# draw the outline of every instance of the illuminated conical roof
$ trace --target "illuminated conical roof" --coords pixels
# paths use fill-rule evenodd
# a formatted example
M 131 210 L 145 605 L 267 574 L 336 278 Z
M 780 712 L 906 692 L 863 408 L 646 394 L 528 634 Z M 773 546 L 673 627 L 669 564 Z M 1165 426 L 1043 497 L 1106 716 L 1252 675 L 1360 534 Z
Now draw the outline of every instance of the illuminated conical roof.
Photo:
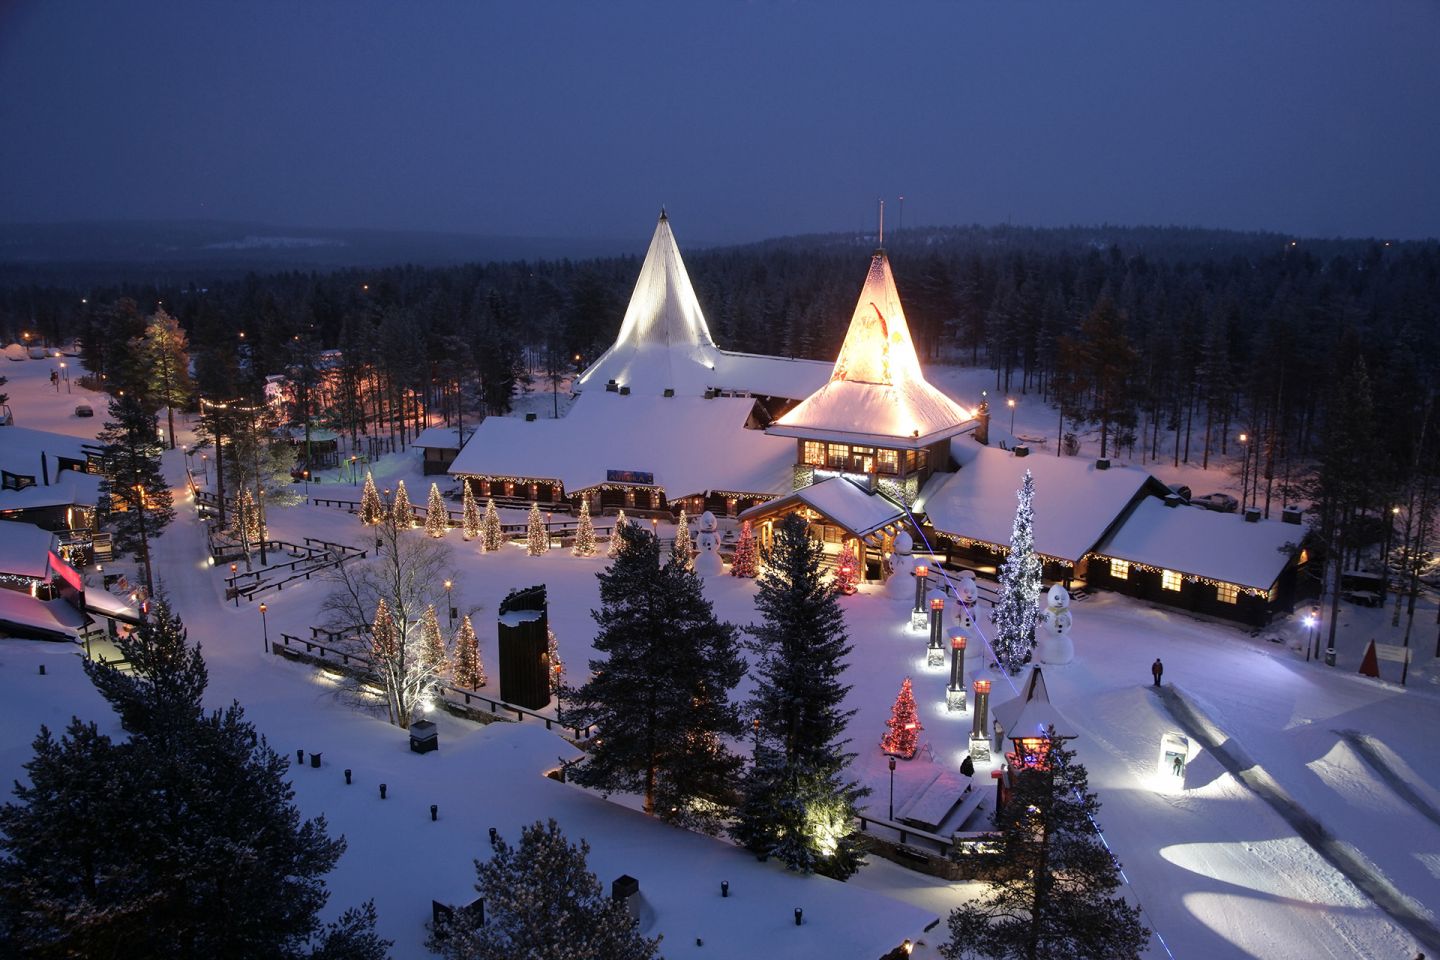
M 960 432 L 972 420 L 972 414 L 929 384 L 922 373 L 886 255 L 879 249 L 872 258 L 870 269 L 829 382 L 770 426 L 766 432 L 783 436 L 915 448 L 934 443 Z
M 603 389 L 609 380 L 615 380 L 618 386 L 628 386 L 632 394 L 660 394 L 666 389 L 674 389 L 678 395 L 700 395 L 713 384 L 715 367 L 720 353 L 713 340 L 683 262 L 666 214 L 662 211 L 618 335 L 613 345 L 580 376 L 575 391 Z

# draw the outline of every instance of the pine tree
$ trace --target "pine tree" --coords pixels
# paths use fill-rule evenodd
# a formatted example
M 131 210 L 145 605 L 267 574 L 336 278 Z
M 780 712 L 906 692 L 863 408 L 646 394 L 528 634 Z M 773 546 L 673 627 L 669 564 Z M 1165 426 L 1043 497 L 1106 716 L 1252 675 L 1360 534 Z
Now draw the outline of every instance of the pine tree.
M 368 526 L 377 525 L 382 522 L 385 516 L 385 510 L 371 473 L 367 472 L 359 506 L 359 516 L 362 523 Z
M 446 535 L 449 525 L 448 511 L 438 488 L 438 484 L 432 482 L 427 501 L 427 511 L 425 529 L 427 536 L 438 539 L 442 538 Z
M 189 373 L 190 362 L 188 341 L 185 332 L 177 320 L 161 308 L 150 319 L 142 339 L 131 342 L 132 353 L 136 355 L 143 368 L 143 384 L 146 396 L 155 408 L 165 407 L 167 411 L 169 448 L 174 449 L 176 444 L 174 414 L 175 407 L 186 407 L 194 395 L 195 387 Z
M 731 792 L 740 761 L 724 747 L 724 740 L 744 733 L 739 710 L 728 697 L 745 672 L 734 626 L 718 622 L 698 576 L 673 560 L 661 567 L 659 541 L 652 533 L 626 524 L 621 551 L 606 571 L 599 574 L 601 609 L 592 613 L 599 628 L 593 644 L 601 658 L 589 661 L 591 676 L 581 688 L 563 690 L 561 717 L 565 726 L 597 728 L 599 734 L 586 761 L 571 773 L 577 783 L 606 791 L 631 791 L 643 794 L 645 812 L 671 821 L 714 831 Z
M 851 647 L 836 595 L 822 573 L 823 547 L 808 535 L 805 520 L 792 513 L 780 522 L 765 573 L 759 580 L 756 605 L 763 622 L 749 628 L 751 650 L 758 656 L 756 689 L 748 707 L 758 723 L 756 756 L 744 786 L 744 798 L 731 834 L 750 850 L 779 859 L 793 870 L 822 873 L 843 881 L 863 863 L 862 848 L 855 838 L 856 803 L 868 792 L 844 776 L 855 754 L 846 751 L 845 727 L 855 712 L 841 709 L 850 687 L 841 681 Z
M 691 538 L 689 519 L 685 509 L 682 505 L 678 518 L 675 537 L 672 546 L 671 557 L 687 569 L 693 568 L 694 548 Z
M 462 479 L 462 536 L 465 541 L 470 541 L 479 535 L 481 527 L 481 514 L 470 481 Z
M 453 675 L 456 685 L 474 689 L 485 685 L 487 681 L 478 645 L 478 638 L 468 615 L 462 618 L 454 640 L 455 650 L 455 663 Z
M 115 549 L 133 556 L 143 564 L 147 593 L 155 593 L 149 541 L 161 535 L 174 516 L 170 489 L 161 472 L 161 447 L 157 440 L 158 425 L 154 413 L 146 410 L 134 395 L 120 395 L 110 401 L 110 419 L 98 435 L 102 450 L 103 477 L 102 494 L 108 496 L 113 508 L 105 521 L 113 532 Z
M 590 847 L 582 840 L 578 847 L 568 842 L 554 819 L 522 828 L 519 846 L 513 847 L 500 835 L 491 833 L 492 856 L 487 862 L 475 861 L 477 880 L 475 887 L 485 905 L 485 924 L 462 911 L 433 931 L 426 946 L 448 960 L 550 960 L 557 957 L 591 960 L 649 960 L 655 956 L 660 940 L 641 937 L 623 902 L 609 897 L 586 863 Z
M 593 557 L 596 552 L 596 537 L 591 517 L 587 499 L 582 499 L 575 542 L 572 551 L 573 555 L 579 557 Z
M 149 614 L 135 630 L 116 639 L 121 661 L 127 665 L 125 672 L 102 661 L 82 659 L 82 667 L 92 683 L 117 713 L 124 728 L 136 736 L 162 737 L 184 729 L 185 724 L 202 713 L 202 697 L 208 682 L 208 673 L 198 644 L 189 646 L 185 627 L 164 596 L 152 597 Z
M 849 595 L 855 593 L 857 583 L 859 579 L 858 558 L 851 542 L 847 541 L 844 546 L 837 560 L 835 573 L 833 578 L 835 590 L 842 594 Z
M 881 742 L 882 751 L 908 760 L 913 758 L 919 746 L 919 734 L 924 729 L 919 719 L 913 694 L 911 678 L 906 677 L 892 709 L 892 716 L 886 721 L 887 731 Z
M 607 557 L 612 560 L 617 556 L 623 543 L 622 531 L 630 523 L 622 508 L 617 513 L 607 549 Z
M 236 516 L 237 532 L 249 549 L 259 544 L 265 533 L 258 506 L 248 487 L 243 487 L 237 499 Z
M 1077 960 L 1115 960 L 1139 957 L 1151 934 L 1141 921 L 1139 910 L 1115 894 L 1120 886 L 1119 865 L 1101 840 L 1093 820 L 1101 804 L 1089 790 L 1087 771 L 1051 728 L 1043 766 L 1011 770 L 1012 792 L 1006 805 L 994 815 L 1006 866 L 982 898 L 950 913 L 950 941 L 939 948 L 946 960 L 973 958 L 1073 958 Z
M 482 524 L 481 533 L 482 548 L 484 552 L 494 552 L 500 550 L 504 543 L 504 537 L 502 525 L 493 499 L 488 499 Z
M 395 525 L 402 530 L 411 529 L 414 525 L 414 511 L 410 502 L 404 481 L 400 480 L 397 484 L 397 489 L 392 505 L 391 512 Z
M 547 648 L 550 676 L 549 689 L 552 696 L 558 696 L 562 691 L 564 684 L 564 663 L 558 652 L 558 642 L 553 630 L 547 629 Z
M 549 549 L 549 535 L 537 503 L 533 502 L 529 513 L 527 527 L 527 552 L 529 556 L 535 557 L 544 555 Z
M 1013 675 L 1018 672 L 1028 659 L 1034 646 L 1041 588 L 1041 561 L 1034 551 L 1033 508 L 1034 480 L 1028 469 L 1017 494 L 1018 504 L 1012 529 L 1010 552 L 1002 565 L 1000 573 L 1000 597 L 991 614 L 995 630 L 993 646 L 1000 665 Z
M 448 668 L 448 660 L 443 637 L 434 604 L 427 607 L 421 621 L 420 654 L 429 670 L 439 674 Z
M 758 548 L 750 520 L 744 520 L 731 563 L 731 575 L 739 577 L 756 577 L 758 570 Z

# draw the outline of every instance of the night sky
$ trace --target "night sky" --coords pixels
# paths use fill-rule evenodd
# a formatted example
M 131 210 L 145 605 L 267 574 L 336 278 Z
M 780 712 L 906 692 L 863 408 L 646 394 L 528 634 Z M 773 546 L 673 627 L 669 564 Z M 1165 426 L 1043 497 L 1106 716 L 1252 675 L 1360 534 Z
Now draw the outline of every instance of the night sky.
M 614 2 L 188 2 L 0 0 L 0 221 L 220 219 L 304 226 L 397 228 L 550 237 L 644 237 L 663 202 L 694 244 L 871 227 L 877 198 L 888 198 L 892 227 L 904 194 L 904 224 L 1172 224 L 1400 238 L 1440 235 L 1440 5 L 1432 0 L 1154 3 Z

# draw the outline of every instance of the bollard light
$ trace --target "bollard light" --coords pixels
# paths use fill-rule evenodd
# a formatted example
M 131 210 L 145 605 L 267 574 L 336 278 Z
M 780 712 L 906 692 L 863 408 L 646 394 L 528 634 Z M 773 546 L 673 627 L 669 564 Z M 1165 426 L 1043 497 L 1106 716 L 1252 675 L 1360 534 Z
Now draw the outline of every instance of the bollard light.
M 429 808 L 431 821 L 434 822 L 438 820 L 438 804 L 431 804 Z
M 296 753 L 297 755 L 297 765 L 303 765 L 304 761 L 304 749 L 297 749 Z
M 348 785 L 352 785 L 352 769 L 346 768 L 344 772 L 345 783 Z
M 722 898 L 728 898 L 729 894 L 730 885 L 728 881 L 722 881 L 721 886 Z
M 380 799 L 385 800 L 387 797 L 387 784 L 381 783 L 379 786 L 379 791 Z
M 803 909 L 798 907 L 794 909 L 794 921 L 796 926 L 802 925 L 803 919 Z

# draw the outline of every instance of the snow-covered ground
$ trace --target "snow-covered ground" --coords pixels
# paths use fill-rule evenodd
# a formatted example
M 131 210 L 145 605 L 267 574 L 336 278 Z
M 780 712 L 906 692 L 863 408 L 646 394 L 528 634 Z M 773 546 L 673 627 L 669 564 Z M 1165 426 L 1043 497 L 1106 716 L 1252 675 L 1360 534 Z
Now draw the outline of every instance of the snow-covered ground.
M 1393 887 L 1433 929 L 1440 885 L 1440 824 L 1425 813 L 1440 808 L 1440 698 L 1431 657 L 1416 662 L 1408 689 L 1355 676 L 1360 648 L 1389 621 L 1381 611 L 1349 610 L 1341 625 L 1339 668 L 1328 668 L 1265 636 L 1295 633 L 1283 625 L 1261 635 L 1100 593 L 1074 605 L 1076 662 L 1045 670 L 1052 701 L 1074 722 L 1077 749 L 1103 805 L 1099 821 L 1155 931 L 1150 957 L 1411 957 L 1423 947 L 1297 833 L 1278 812 L 1205 751 L 1193 756 L 1182 793 L 1158 790 L 1153 777 L 1161 735 L 1182 728 L 1150 686 L 1149 663 L 1163 657 L 1166 676 L 1229 742 L 1227 749 L 1257 765 L 1343 845 Z M 522 823 L 552 815 L 592 845 L 591 865 L 604 882 L 624 872 L 638 877 L 666 956 L 822 956 L 872 958 L 904 936 L 926 940 L 916 956 L 931 956 L 945 929 L 920 930 L 979 888 L 947 884 L 877 859 L 847 884 L 793 877 L 718 841 L 681 834 L 540 776 L 572 749 L 537 723 L 482 728 L 441 714 L 441 750 L 428 756 L 410 754 L 403 733 L 340 699 L 323 674 L 264 654 L 257 606 L 225 604 L 221 573 L 204 563 L 202 527 L 180 494 L 177 521 L 156 544 L 156 569 L 210 663 L 212 705 L 238 699 L 278 751 L 324 751 L 324 766 L 293 770 L 298 802 L 306 815 L 324 814 L 350 847 L 330 881 L 334 909 L 373 896 L 397 957 L 420 957 L 430 898 L 464 901 L 490 825 L 514 837 Z M 889 773 L 876 744 L 903 676 L 912 676 L 933 759 L 954 769 L 964 754 L 970 716 L 945 715 L 945 669 L 924 667 L 924 636 L 907 628 L 907 605 L 867 587 L 843 602 L 855 647 L 850 673 L 856 776 L 872 786 L 871 812 L 885 815 Z M 572 678 L 588 660 L 602 559 L 577 559 L 562 551 L 531 559 L 519 547 L 484 556 L 453 533 L 456 605 L 474 613 L 485 663 L 496 672 L 494 610 L 508 589 L 544 581 L 549 587 L 551 621 Z M 104 720 L 104 706 L 84 680 L 70 647 L 6 640 L 0 650 L 0 782 L 18 777 L 39 723 L 62 726 L 71 713 Z M 93 422 L 58 415 L 44 362 L 5 363 L 17 424 L 91 434 L 104 420 L 102 403 Z M 273 511 L 272 535 L 362 541 L 358 519 L 336 509 L 304 506 Z M 307 635 L 327 586 L 317 580 L 267 596 L 269 631 Z M 721 577 L 706 584 L 719 616 L 741 624 L 752 621 L 754 582 Z M 416 503 L 429 488 L 412 451 L 376 465 L 387 486 L 404 477 Z M 931 373 L 958 397 L 977 394 L 993 373 L 949 370 Z M 996 704 L 1012 695 L 1010 683 L 973 648 L 966 676 L 992 678 Z M 1014 432 L 1040 431 L 1049 414 L 1021 407 Z M 897 771 L 897 804 L 919 775 L 922 759 Z M 184 456 L 176 450 L 166 464 L 178 487 Z M 803 905 L 807 924 L 795 929 L 790 910 Z M 735 897 L 718 897 L 719 880 L 730 879 Z M 1434 606 L 1421 610 L 1418 623 L 1434 623 Z M 377 783 L 390 784 L 390 800 L 378 800 Z M 340 771 L 349 767 L 357 783 L 345 788 Z M 1002 398 L 995 422 L 1009 429 Z M 1379 758 L 1388 775 L 1377 773 L 1366 756 Z

